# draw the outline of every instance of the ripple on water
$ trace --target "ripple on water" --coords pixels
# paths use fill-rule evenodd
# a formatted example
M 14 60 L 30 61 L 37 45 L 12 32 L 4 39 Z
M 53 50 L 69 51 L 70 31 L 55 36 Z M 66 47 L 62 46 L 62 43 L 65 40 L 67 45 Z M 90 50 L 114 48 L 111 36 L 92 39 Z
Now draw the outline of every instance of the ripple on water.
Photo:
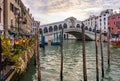
M 81 42 L 73 41 L 64 41 L 64 73 L 63 72 L 64 77 L 64 81 L 83 81 L 83 70 L 82 53 L 82 49 Z M 43 52 L 41 48 L 41 69 L 42 81 L 60 81 L 60 60 L 61 58 L 60 47 L 47 46 Z M 107 50 L 107 46 L 106 44 L 102 44 L 104 45 L 104 53 L 105 75 L 105 79 L 104 77 L 103 81 L 120 81 L 120 50 L 116 49 L 111 49 L 112 54 L 111 55 L 111 66 L 110 71 L 107 67 L 107 53 L 106 48 Z M 86 55 L 87 67 L 88 81 L 96 81 L 96 65 L 95 48 L 95 43 L 93 42 L 86 42 Z M 100 61 L 101 63 L 101 58 L 100 49 L 98 49 L 99 51 L 98 55 L 99 57 L 99 76 L 101 80 L 101 66 Z M 37 76 L 36 78 L 37 73 L 36 73 L 32 75 L 31 81 L 37 81 Z M 25 79 L 21 81 L 25 81 L 28 79 Z M 28 69 L 28 72 L 26 73 L 30 74 Z

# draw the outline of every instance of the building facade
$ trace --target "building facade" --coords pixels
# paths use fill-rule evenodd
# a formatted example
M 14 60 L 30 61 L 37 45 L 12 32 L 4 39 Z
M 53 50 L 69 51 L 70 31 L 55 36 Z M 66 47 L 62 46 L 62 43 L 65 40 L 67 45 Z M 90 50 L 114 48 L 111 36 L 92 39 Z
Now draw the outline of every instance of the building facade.
M 107 33 L 108 29 L 108 17 L 113 14 L 113 9 L 109 9 L 102 11 L 98 17 L 97 20 L 97 30 L 101 30 L 99 29 L 101 28 L 102 33 Z
M 94 30 L 96 21 L 96 17 L 98 17 L 94 15 L 92 16 L 91 16 L 87 19 L 84 21 L 83 22 L 85 26 L 85 29 L 90 31 L 94 31 L 92 32 L 96 31 Z
M 0 0 L 0 30 L 3 31 L 3 0 Z
M 38 21 L 35 21 L 33 18 L 32 29 L 32 34 L 35 35 L 36 33 L 36 32 L 38 25 Z
M 100 27 L 102 31 L 102 33 L 107 33 L 108 29 L 108 17 L 113 14 L 113 10 L 112 9 L 108 9 L 103 11 L 102 11 L 99 16 L 97 16 L 93 15 L 89 17 L 89 18 L 82 22 L 85 24 L 85 29 L 91 31 L 93 31 L 94 33 L 95 29 L 94 31 L 95 25 L 96 22 L 96 30 L 98 34 L 100 31 Z
M 120 34 L 120 13 L 115 13 L 117 14 L 114 14 L 110 16 L 109 15 L 108 22 L 109 26 L 112 34 Z
M 31 29 L 32 25 L 32 18 L 30 13 L 26 7 L 25 7 L 24 3 L 20 0 L 4 0 L 4 7 L 3 5 L 4 9 L 4 13 L 3 11 L 4 15 L 3 14 L 4 19 L 4 27 L 6 31 L 13 31 L 23 33 L 29 33 L 33 30 Z

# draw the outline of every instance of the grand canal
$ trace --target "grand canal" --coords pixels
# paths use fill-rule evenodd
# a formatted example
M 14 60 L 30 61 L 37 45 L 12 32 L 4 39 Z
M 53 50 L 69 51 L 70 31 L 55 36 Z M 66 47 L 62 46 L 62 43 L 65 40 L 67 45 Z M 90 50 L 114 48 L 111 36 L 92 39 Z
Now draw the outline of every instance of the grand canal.
M 82 57 L 82 43 L 79 41 L 71 40 L 67 41 L 68 40 L 64 41 L 64 75 L 64 81 L 83 81 L 83 74 Z M 44 50 L 42 48 L 40 53 L 41 57 L 41 73 L 42 81 L 60 81 L 59 73 L 60 71 L 60 47 L 58 46 L 53 46 L 47 45 Z M 108 69 L 107 60 L 107 44 L 105 43 L 103 44 L 104 52 L 104 60 L 105 68 L 104 66 L 105 72 L 105 77 L 103 80 L 101 77 L 101 67 L 100 60 L 101 54 L 100 55 L 100 50 L 99 48 L 99 70 L 100 76 L 99 76 L 101 81 L 120 81 L 120 49 L 115 49 L 111 48 L 111 64 L 110 69 Z M 93 41 L 91 42 L 86 42 L 86 51 L 87 67 L 88 81 L 96 81 L 96 74 L 95 63 L 95 45 Z M 25 75 L 22 77 L 21 81 L 37 81 L 36 65 L 35 67 L 34 64 L 34 59 L 32 59 L 32 60 Z M 99 47 L 100 48 L 100 45 Z

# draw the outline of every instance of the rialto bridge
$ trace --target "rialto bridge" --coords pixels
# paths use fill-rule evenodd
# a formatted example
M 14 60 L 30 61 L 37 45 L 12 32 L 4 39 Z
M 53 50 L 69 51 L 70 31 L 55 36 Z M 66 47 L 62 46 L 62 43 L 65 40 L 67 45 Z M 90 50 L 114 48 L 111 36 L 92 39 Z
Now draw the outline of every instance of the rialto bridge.
M 64 34 L 67 35 L 65 34 L 70 34 L 74 36 L 75 37 L 77 38 L 75 39 L 81 40 L 82 36 L 82 29 L 81 28 L 82 22 L 73 17 L 70 17 L 68 18 L 63 21 L 53 23 L 44 25 L 41 25 L 40 27 L 43 33 L 43 34 L 47 40 L 52 39 L 54 38 L 53 34 L 54 36 L 54 33 L 58 33 L 61 32 L 62 26 L 64 29 Z M 94 40 L 95 38 L 94 27 L 92 28 L 88 28 L 87 26 L 83 28 L 85 28 L 85 36 L 86 40 Z

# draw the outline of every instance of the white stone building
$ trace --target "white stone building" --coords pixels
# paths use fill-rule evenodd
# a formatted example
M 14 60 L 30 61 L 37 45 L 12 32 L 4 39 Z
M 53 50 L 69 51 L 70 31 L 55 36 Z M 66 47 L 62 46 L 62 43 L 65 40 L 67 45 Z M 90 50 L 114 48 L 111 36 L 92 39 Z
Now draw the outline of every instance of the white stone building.
M 102 11 L 98 17 L 97 18 L 97 30 L 101 30 L 100 29 L 101 26 L 102 33 L 106 33 L 108 30 L 108 17 L 113 14 L 113 9 L 109 9 Z
M 93 31 L 94 33 L 94 30 L 96 19 L 97 16 L 93 15 L 89 17 L 89 18 L 84 21 L 83 22 L 85 26 L 85 30 Z
M 91 31 L 95 32 L 94 31 L 95 23 L 96 21 L 97 25 L 96 29 L 99 34 L 100 30 L 100 26 L 102 30 L 102 33 L 106 33 L 108 30 L 108 17 L 113 14 L 113 9 L 108 9 L 103 11 L 102 11 L 99 16 L 94 16 L 94 15 L 89 17 L 89 18 L 84 21 L 83 21 L 85 25 L 85 29 Z

